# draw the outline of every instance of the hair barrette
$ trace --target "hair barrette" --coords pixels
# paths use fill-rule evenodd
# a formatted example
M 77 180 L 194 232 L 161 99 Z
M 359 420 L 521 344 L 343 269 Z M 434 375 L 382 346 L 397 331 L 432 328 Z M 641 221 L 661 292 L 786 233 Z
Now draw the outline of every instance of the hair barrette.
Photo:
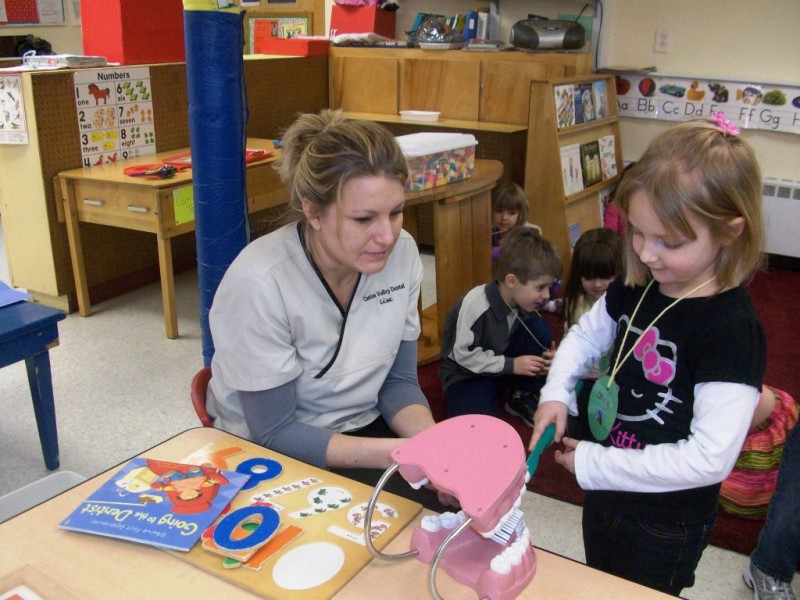
M 728 135 L 735 136 L 740 135 L 740 129 L 732 122 L 726 117 L 724 113 L 719 112 L 714 114 L 711 118 L 722 131 L 724 133 Z

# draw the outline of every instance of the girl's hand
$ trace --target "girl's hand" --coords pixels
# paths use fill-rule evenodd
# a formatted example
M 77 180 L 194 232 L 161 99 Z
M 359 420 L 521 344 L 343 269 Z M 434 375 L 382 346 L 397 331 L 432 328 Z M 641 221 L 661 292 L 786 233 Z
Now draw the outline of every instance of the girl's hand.
M 571 473 L 575 475 L 575 466 L 574 462 L 575 458 L 575 450 L 579 442 L 579 441 L 569 437 L 565 437 L 561 439 L 565 447 L 564 451 L 556 450 L 554 457 L 556 463 L 561 465 Z
M 565 431 L 567 419 L 567 408 L 565 404 L 556 401 L 544 402 L 540 401 L 539 405 L 534 416 L 534 427 L 532 436 L 528 448 L 528 452 L 532 451 L 546 429 L 551 423 L 555 423 L 556 428 L 554 438 L 554 442 L 560 442 Z
M 544 373 L 548 370 L 551 361 L 539 356 L 531 355 L 527 355 L 525 356 L 519 356 L 514 358 L 514 365 L 513 372 L 515 375 L 530 376 L 536 376 Z

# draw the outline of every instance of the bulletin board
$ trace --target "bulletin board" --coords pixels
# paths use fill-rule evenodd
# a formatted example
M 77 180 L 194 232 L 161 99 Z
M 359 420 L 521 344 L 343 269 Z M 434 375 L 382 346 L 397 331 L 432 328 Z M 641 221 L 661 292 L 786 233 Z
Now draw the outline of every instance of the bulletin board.
M 49 25 L 62 24 L 66 21 L 63 0 L 0 0 L 0 24 L 32 24 Z

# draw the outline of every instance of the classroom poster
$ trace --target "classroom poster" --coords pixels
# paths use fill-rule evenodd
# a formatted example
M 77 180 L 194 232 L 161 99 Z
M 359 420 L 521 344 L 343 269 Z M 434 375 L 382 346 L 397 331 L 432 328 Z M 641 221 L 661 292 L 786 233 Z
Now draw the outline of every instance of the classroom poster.
M 760 129 L 800 134 L 800 86 L 714 79 L 704 79 L 673 77 L 651 73 L 623 72 L 616 75 L 616 86 L 619 114 L 625 117 L 650 118 L 679 121 L 708 116 L 721 112 L 740 129 Z
M 24 100 L 22 88 L 22 77 L 18 75 L 0 75 L 0 144 L 16 144 L 23 145 L 29 143 L 24 107 Z
M 0 23 L 19 24 L 27 23 L 34 24 L 63 24 L 65 20 L 64 4 L 62 0 L 0 0 Z
M 156 150 L 153 107 L 149 67 L 132 67 L 115 69 L 85 69 L 76 71 L 73 79 L 78 120 L 82 161 L 85 167 L 153 154 Z

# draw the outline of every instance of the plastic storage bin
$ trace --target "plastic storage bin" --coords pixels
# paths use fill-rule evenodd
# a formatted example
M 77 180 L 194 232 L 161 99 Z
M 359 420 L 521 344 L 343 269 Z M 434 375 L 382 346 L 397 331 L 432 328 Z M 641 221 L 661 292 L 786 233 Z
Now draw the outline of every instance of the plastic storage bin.
M 409 176 L 405 189 L 412 191 L 419 191 L 448 184 L 468 178 L 473 174 L 476 139 L 472 134 L 422 132 L 413 134 L 400 136 L 396 138 L 407 160 L 409 168 Z

